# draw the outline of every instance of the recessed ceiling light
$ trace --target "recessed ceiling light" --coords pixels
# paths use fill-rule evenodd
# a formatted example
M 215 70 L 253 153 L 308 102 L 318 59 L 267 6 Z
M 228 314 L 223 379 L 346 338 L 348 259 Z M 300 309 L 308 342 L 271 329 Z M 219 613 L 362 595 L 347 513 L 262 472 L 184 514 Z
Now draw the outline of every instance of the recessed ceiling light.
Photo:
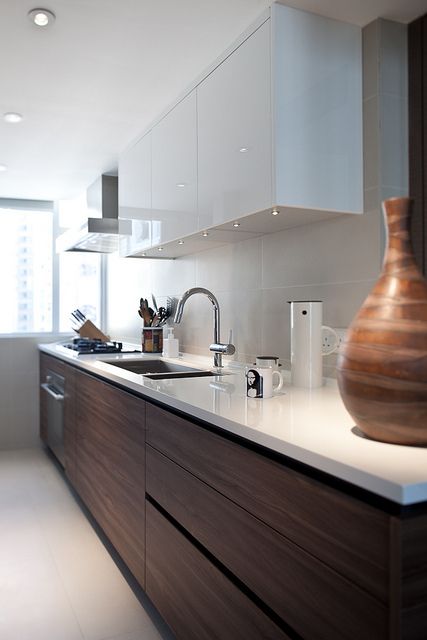
M 206 237 L 210 234 L 206 231 L 204 231 L 202 234 L 203 237 Z
M 234 222 L 233 224 L 233 228 L 234 227 L 236 228 L 240 226 L 240 223 L 238 222 Z
M 18 123 L 22 121 L 23 117 L 21 114 L 14 112 L 8 112 L 3 115 L 3 117 L 4 121 L 8 123 Z
M 183 242 L 185 241 L 182 240 L 178 241 L 179 246 L 180 245 L 183 245 L 185 243 Z
M 274 208 L 271 212 L 272 215 L 277 216 L 279 214 L 279 210 L 275 208 L 275 210 Z
M 28 14 L 29 19 L 38 27 L 46 27 L 50 24 L 54 22 L 55 18 L 55 14 L 50 10 L 39 8 L 31 10 Z
M 249 151 L 249 148 L 245 147 L 241 147 L 239 150 L 240 153 L 245 153 Z
M 8 167 L 6 165 L 2 164 L 0 164 L 0 172 L 2 172 L 6 171 Z

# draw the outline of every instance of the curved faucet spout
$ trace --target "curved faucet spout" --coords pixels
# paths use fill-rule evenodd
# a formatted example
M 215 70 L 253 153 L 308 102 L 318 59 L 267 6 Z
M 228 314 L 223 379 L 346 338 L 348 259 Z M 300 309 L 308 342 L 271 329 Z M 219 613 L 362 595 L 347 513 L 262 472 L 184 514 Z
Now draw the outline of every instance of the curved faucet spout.
M 199 287 L 195 287 L 186 291 L 181 297 L 178 302 L 174 319 L 174 323 L 180 323 L 181 321 L 185 304 L 189 297 L 198 293 L 205 295 L 211 302 L 213 306 L 213 311 L 214 315 L 213 320 L 213 343 L 210 347 L 210 350 L 214 352 L 214 366 L 218 367 L 222 367 L 222 354 L 232 355 L 235 351 L 233 344 L 222 344 L 220 341 L 220 310 L 218 301 L 214 294 L 205 288 Z

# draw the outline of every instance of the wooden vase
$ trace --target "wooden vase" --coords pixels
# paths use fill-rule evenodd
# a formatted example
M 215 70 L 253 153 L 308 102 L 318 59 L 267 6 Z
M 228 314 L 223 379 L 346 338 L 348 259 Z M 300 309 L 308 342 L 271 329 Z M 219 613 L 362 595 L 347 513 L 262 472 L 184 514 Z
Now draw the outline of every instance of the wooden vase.
M 351 324 L 339 354 L 337 370 L 339 388 L 344 404 L 360 429 L 371 438 L 390 443 L 416 445 L 427 445 L 427 282 L 415 263 L 410 237 L 410 220 L 412 201 L 408 198 L 393 198 L 383 202 L 383 209 L 388 235 L 387 248 L 381 275 Z

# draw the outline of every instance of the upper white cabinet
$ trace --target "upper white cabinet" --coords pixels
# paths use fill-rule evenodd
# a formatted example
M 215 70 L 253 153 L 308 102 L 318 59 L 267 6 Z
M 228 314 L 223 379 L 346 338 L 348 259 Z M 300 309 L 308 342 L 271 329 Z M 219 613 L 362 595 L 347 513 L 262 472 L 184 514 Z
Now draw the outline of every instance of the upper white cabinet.
M 204 74 L 191 91 L 154 125 L 148 134 L 122 156 L 119 169 L 120 215 L 150 223 L 149 231 L 139 226 L 134 228 L 137 239 L 127 244 L 127 255 L 146 255 L 150 257 L 173 257 L 206 248 L 209 242 L 220 244 L 307 223 L 340 213 L 363 213 L 362 98 L 362 59 L 360 27 L 274 3 L 272 7 Z M 157 252 L 159 245 L 164 249 L 161 256 Z M 185 245 L 177 242 L 186 237 Z
M 188 235 L 197 229 L 197 159 L 196 92 L 192 91 L 167 114 L 152 130 L 152 244 L 157 245 Z
M 273 204 L 311 209 L 356 213 L 363 213 L 362 90 L 362 64 L 361 31 L 359 27 L 274 3 L 272 10 L 272 86 L 273 116 L 272 120 L 274 169 L 273 180 L 275 195 Z
M 263 24 L 197 87 L 198 110 L 198 180 L 199 228 L 208 228 L 268 207 L 272 204 L 271 95 L 270 61 L 270 20 Z
M 123 236 L 120 240 L 120 255 L 131 255 L 136 252 L 145 250 L 151 247 L 152 241 L 151 223 L 152 213 L 152 206 L 151 183 L 152 178 L 151 149 L 151 131 L 130 147 L 120 156 L 119 163 L 119 217 L 133 220 L 132 227 L 132 236 Z

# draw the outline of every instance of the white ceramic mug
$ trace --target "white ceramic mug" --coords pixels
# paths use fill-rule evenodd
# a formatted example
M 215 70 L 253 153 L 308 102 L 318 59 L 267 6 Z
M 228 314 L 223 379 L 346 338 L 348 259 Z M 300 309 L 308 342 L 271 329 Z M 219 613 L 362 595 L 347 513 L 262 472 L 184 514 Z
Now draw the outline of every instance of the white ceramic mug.
M 247 397 L 258 398 L 271 398 L 273 395 L 273 391 L 277 391 L 281 389 L 283 385 L 283 380 L 280 372 L 277 370 L 270 367 L 251 367 L 246 370 L 246 393 Z M 273 385 L 274 376 L 278 381 L 277 386 Z

